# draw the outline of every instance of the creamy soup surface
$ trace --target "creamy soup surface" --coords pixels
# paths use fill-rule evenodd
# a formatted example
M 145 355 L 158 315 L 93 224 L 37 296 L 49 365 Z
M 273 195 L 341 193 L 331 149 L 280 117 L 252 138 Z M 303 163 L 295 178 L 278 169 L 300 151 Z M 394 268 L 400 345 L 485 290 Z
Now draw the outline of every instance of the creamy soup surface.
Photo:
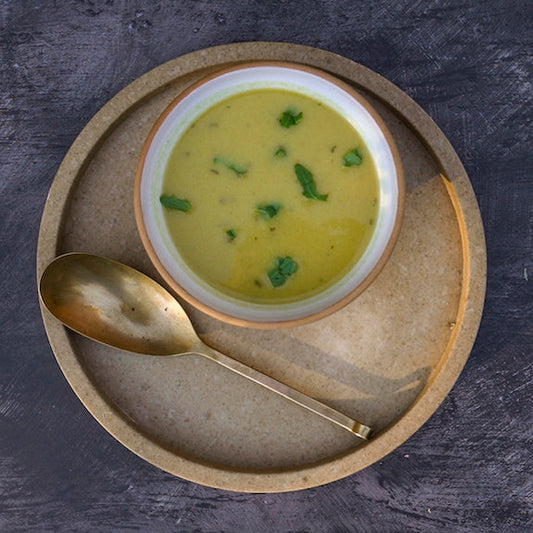
M 364 252 L 372 236 L 379 203 L 377 172 L 373 161 L 357 131 L 341 116 L 329 107 L 301 94 L 272 89 L 252 91 L 231 97 L 209 109 L 192 124 L 174 147 L 166 167 L 161 199 L 166 223 L 177 250 L 195 273 L 215 289 L 247 301 L 272 304 L 298 300 L 329 287 L 350 270 Z

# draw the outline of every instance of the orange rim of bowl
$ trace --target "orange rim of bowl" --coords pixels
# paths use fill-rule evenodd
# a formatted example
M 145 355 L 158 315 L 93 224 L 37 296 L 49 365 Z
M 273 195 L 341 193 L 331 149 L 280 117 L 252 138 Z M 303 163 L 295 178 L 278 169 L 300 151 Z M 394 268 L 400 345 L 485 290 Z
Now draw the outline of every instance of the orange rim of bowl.
M 134 187 L 134 211 L 137 226 L 142 243 L 153 265 L 168 285 L 187 302 L 206 314 L 224 322 L 239 326 L 262 329 L 276 329 L 300 326 L 323 318 L 341 309 L 367 289 L 381 271 L 389 259 L 399 236 L 404 209 L 405 197 L 405 181 L 400 156 L 392 135 L 383 120 L 369 102 L 347 83 L 320 69 L 297 63 L 281 61 L 254 61 L 240 63 L 231 67 L 220 69 L 194 83 L 179 94 L 167 107 L 157 119 L 143 145 L 137 166 Z M 147 153 L 157 132 L 172 110 L 188 95 L 204 84 L 224 74 L 249 68 L 264 67 L 281 67 L 304 71 L 324 79 L 342 89 L 363 106 L 377 124 L 384 136 L 391 151 L 396 169 L 398 194 L 396 219 L 387 244 L 376 264 L 359 285 L 341 299 L 321 310 L 300 318 L 276 321 L 259 321 L 240 318 L 213 308 L 192 295 L 177 282 L 166 269 L 160 260 L 147 233 L 141 206 L 141 181 Z

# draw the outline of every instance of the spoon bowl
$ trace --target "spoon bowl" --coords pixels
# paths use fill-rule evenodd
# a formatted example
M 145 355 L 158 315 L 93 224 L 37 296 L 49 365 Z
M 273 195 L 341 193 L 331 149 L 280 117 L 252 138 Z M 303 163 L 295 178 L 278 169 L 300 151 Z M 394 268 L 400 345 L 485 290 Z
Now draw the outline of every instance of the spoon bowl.
M 40 288 L 41 297 L 45 305 L 52 314 L 71 329 L 87 337 L 113 347 L 141 354 L 165 356 L 191 351 L 199 340 L 182 306 L 158 283 L 130 267 L 106 258 L 87 254 L 71 253 L 59 257 L 48 266 L 41 277 Z
M 104 257 L 81 253 L 68 253 L 57 258 L 48 265 L 40 280 L 40 297 L 46 308 L 67 327 L 87 337 L 109 346 L 135 353 L 154 356 L 175 356 L 194 353 L 206 357 L 336 424 L 362 439 L 367 440 L 372 434 L 371 428 L 300 392 L 210 347 L 199 338 L 185 311 L 175 298 L 156 282 L 135 269 Z

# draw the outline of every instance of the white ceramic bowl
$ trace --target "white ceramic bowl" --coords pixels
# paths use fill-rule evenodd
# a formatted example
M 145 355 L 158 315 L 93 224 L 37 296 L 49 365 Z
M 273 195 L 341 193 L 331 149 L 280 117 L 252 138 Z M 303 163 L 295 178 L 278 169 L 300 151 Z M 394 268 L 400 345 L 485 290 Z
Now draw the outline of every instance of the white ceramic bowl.
M 341 308 L 363 291 L 375 277 L 388 259 L 398 234 L 403 208 L 404 185 L 400 160 L 391 135 L 378 115 L 366 100 L 347 84 L 320 70 L 296 64 L 277 62 L 243 64 L 220 71 L 200 81 L 185 91 L 168 107 L 155 124 L 145 143 L 138 165 L 135 187 L 135 214 L 142 241 L 153 263 L 166 282 L 184 299 L 201 310 L 222 320 L 239 325 L 262 328 L 273 328 L 299 325 L 320 318 Z M 339 282 L 314 295 L 300 301 L 281 304 L 256 304 L 234 298 L 215 290 L 193 272 L 181 257 L 168 232 L 160 200 L 166 165 L 173 148 L 191 124 L 208 109 L 219 102 L 239 93 L 264 88 L 287 90 L 304 94 L 329 106 L 346 118 L 360 134 L 376 165 L 379 182 L 379 208 L 373 236 L 363 256 Z

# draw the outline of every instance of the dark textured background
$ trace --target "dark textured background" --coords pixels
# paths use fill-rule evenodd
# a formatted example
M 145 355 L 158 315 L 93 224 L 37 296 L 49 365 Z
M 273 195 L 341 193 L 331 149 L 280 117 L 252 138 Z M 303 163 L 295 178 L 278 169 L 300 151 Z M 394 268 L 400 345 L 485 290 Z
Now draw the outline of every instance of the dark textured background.
M 397 0 L 369 1 L 161 1 L 0 1 L 0 531 L 315 532 L 533 532 L 532 445 L 532 241 L 533 169 L 531 124 L 532 110 L 532 43 L 533 5 L 532 1 Z M 319 47 L 346 56 L 382 74 L 413 97 L 444 130 L 464 163 L 479 201 L 487 238 L 489 267 L 486 306 L 477 342 L 465 369 L 452 392 L 429 422 L 394 453 L 358 474 L 326 486 L 290 494 L 250 495 L 214 490 L 175 478 L 136 457 L 107 434 L 80 404 L 60 372 L 47 341 L 38 308 L 34 265 L 40 216 L 56 170 L 72 142 L 96 111 L 126 85 L 155 66 L 188 52 L 219 44 L 257 40 L 284 41 Z

